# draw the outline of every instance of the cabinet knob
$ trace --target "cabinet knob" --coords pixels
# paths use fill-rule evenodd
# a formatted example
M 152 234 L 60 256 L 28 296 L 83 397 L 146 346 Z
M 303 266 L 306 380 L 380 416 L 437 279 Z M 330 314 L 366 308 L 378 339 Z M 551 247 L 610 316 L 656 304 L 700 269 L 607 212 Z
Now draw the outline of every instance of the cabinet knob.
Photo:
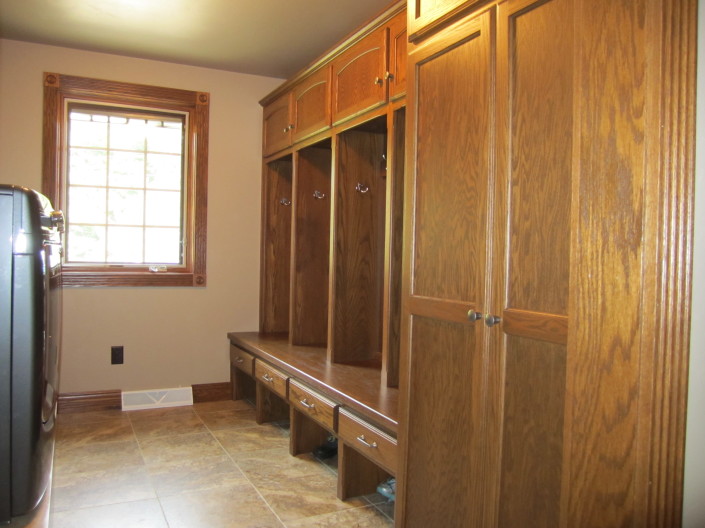
M 491 327 L 496 325 L 501 322 L 501 318 L 498 316 L 489 313 L 485 315 L 485 322 L 486 326 Z
M 467 317 L 470 322 L 474 322 L 479 320 L 483 317 L 481 313 L 474 310 L 469 310 L 467 313 Z
M 394 74 L 390 73 L 392 72 L 387 71 L 385 74 L 384 78 L 387 80 L 393 81 L 394 79 Z
M 384 82 L 384 80 L 383 79 L 379 77 L 375 77 L 374 82 L 374 84 L 378 85 L 382 85 Z

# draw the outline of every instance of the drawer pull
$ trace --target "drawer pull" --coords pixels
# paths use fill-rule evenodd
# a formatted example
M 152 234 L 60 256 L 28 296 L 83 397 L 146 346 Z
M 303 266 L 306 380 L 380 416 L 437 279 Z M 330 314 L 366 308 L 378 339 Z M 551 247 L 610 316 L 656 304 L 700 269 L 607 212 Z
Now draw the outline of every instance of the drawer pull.
M 313 409 L 315 408 L 315 404 L 310 404 L 308 403 L 306 398 L 302 399 L 304 400 L 299 400 L 302 405 L 306 408 L 309 409 Z
M 376 448 L 378 447 L 376 442 L 374 441 L 370 443 L 366 441 L 365 436 L 361 435 L 356 438 L 356 439 L 361 443 L 367 447 L 370 448 Z
M 245 361 L 244 360 L 243 358 L 238 356 L 235 360 L 236 363 L 241 364 Z
M 275 380 L 267 373 L 265 373 L 262 377 L 263 380 L 269 383 L 271 383 Z

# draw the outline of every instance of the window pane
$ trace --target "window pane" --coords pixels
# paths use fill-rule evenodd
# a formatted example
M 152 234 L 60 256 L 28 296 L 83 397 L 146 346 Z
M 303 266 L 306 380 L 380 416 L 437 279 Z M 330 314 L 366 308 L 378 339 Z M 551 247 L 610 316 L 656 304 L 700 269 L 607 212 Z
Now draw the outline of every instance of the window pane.
M 170 154 L 156 154 L 148 153 L 147 158 L 147 187 L 152 188 L 176 190 L 180 190 L 181 186 L 182 169 L 181 156 Z
M 146 245 L 145 261 L 149 263 L 178 264 L 181 263 L 180 252 L 180 229 L 176 228 L 149 228 L 145 229 Z
M 85 226 L 69 225 L 67 236 L 67 260 L 70 262 L 105 262 L 105 227 L 101 226 Z
M 108 194 L 109 198 L 108 207 L 108 224 L 135 225 L 139 226 L 143 225 L 144 219 L 144 191 L 140 190 L 122 189 L 110 189 Z
M 128 118 L 115 116 L 111 116 L 110 121 L 110 149 L 117 149 L 137 150 L 141 151 L 145 149 L 145 134 L 146 130 L 145 123 L 145 119 Z
M 182 137 L 182 127 L 181 123 L 168 123 L 163 124 L 157 121 L 151 121 L 147 129 L 147 149 L 153 152 L 172 153 L 181 154 L 183 142 Z
M 70 123 L 69 138 L 69 146 L 96 147 L 107 147 L 108 127 L 107 119 L 103 116 L 104 121 L 87 121 L 75 119 L 71 119 Z
M 132 152 L 120 152 L 110 151 L 110 159 L 109 186 L 143 188 L 144 186 L 144 154 Z
M 67 221 L 71 223 L 104 224 L 106 220 L 106 189 L 102 188 L 86 187 L 72 187 L 69 189 L 68 204 Z
M 104 150 L 100 150 L 81 148 L 71 148 L 69 152 L 69 166 L 70 184 L 106 185 L 107 169 L 107 152 Z
M 143 231 L 141 228 L 127 227 L 117 227 L 109 226 L 108 231 L 107 262 L 115 263 L 143 263 Z
M 145 220 L 145 225 L 160 226 L 172 226 L 177 227 L 181 225 L 181 206 L 180 193 L 176 192 L 162 191 L 147 191 L 147 208 Z

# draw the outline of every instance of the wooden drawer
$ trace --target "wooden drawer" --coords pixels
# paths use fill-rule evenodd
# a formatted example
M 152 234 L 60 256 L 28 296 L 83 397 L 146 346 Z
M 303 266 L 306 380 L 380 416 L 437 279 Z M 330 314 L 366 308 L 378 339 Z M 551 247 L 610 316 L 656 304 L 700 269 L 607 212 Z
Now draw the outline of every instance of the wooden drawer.
M 289 401 L 295 408 L 309 417 L 327 429 L 334 432 L 336 428 L 338 404 L 332 401 L 311 389 L 292 379 L 289 385 Z
M 393 475 L 396 474 L 397 462 L 397 440 L 344 409 L 339 409 L 338 417 L 338 435 L 339 439 L 362 454 Z
M 286 400 L 287 398 L 287 384 L 288 376 L 283 372 L 260 360 L 255 360 L 255 377 L 258 382 Z
M 252 377 L 254 374 L 254 366 L 255 360 L 254 356 L 235 346 L 231 346 L 230 351 L 230 356 L 231 364 Z

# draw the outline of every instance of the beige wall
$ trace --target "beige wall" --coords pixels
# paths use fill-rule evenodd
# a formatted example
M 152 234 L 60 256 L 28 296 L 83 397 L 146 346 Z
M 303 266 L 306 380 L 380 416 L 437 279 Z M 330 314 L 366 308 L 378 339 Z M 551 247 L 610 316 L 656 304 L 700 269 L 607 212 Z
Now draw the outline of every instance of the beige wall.
M 119 389 L 126 390 L 164 388 L 225 381 L 229 379 L 227 332 L 257 329 L 258 302 L 260 201 L 261 109 L 257 101 L 282 82 L 276 79 L 6 40 L 0 40 L 0 181 L 41 189 L 42 75 L 45 71 L 209 92 L 211 96 L 208 204 L 208 286 L 204 288 L 73 288 L 64 290 L 63 358 L 61 368 L 61 392 Z M 110 365 L 110 345 L 124 345 L 125 365 Z

